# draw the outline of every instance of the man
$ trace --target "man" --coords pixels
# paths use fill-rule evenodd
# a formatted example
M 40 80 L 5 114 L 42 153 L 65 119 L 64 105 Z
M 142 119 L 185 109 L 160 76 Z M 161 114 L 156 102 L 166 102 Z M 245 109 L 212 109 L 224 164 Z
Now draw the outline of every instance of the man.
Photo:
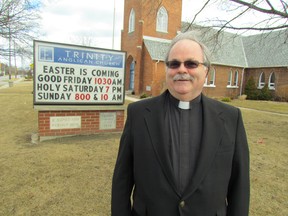
M 200 43 L 188 32 L 177 36 L 172 42 L 166 58 L 166 79 L 168 90 L 159 96 L 133 103 L 128 106 L 126 124 L 121 138 L 118 156 L 114 172 L 112 187 L 112 216 L 183 216 L 247 216 L 249 211 L 249 150 L 240 110 L 236 108 L 208 98 L 201 93 L 209 68 L 209 61 L 206 48 Z

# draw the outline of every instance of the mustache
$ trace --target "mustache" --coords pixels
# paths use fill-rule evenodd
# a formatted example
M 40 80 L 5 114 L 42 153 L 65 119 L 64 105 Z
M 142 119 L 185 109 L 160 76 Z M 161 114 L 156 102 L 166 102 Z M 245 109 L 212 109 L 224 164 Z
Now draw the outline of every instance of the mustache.
M 173 77 L 173 81 L 184 80 L 188 80 L 193 81 L 194 79 L 194 77 L 188 74 L 177 74 Z

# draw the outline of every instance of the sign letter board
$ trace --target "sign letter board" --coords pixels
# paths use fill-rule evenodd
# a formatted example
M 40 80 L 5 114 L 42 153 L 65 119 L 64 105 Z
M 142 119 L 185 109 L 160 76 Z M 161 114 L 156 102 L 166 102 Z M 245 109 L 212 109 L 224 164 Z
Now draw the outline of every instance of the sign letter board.
M 89 105 L 112 104 L 124 104 L 125 90 L 125 65 L 126 53 L 119 51 L 73 45 L 39 41 L 34 41 L 34 105 Z

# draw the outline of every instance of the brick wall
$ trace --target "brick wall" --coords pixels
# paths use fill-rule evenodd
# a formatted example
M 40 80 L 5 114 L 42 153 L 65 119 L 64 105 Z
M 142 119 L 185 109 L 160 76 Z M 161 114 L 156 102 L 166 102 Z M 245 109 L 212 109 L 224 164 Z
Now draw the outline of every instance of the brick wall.
M 172 39 L 177 35 L 177 31 L 181 31 L 182 4 L 182 0 L 175 0 L 173 1 L 169 0 L 165 0 L 159 1 L 159 4 L 155 3 L 155 1 L 150 1 L 144 0 L 142 1 L 141 14 L 141 18 L 144 22 L 143 29 L 143 35 L 165 39 Z M 168 15 L 168 31 L 166 32 L 162 32 L 156 31 L 157 15 L 158 9 L 163 6 L 167 11 Z
M 159 84 L 158 80 L 153 80 L 153 75 L 155 71 L 151 58 L 146 62 L 148 57 L 144 56 L 148 51 L 144 49 L 143 36 L 150 36 L 165 39 L 173 39 L 181 28 L 182 0 L 170 1 L 172 0 L 166 0 L 159 2 L 162 5 L 156 5 L 154 1 L 141 0 L 137 1 L 133 0 L 125 0 L 124 11 L 124 26 L 121 36 L 121 50 L 127 52 L 126 73 L 125 85 L 126 89 L 129 89 L 130 77 L 130 67 L 131 61 L 135 61 L 134 86 L 135 94 L 140 94 L 146 92 L 146 86 L 154 86 Z M 157 12 L 160 6 L 164 6 L 168 14 L 168 32 L 156 32 L 156 20 Z M 135 14 L 135 31 L 132 32 L 128 32 L 129 20 L 130 12 L 133 7 Z M 154 88 L 152 88 L 153 94 L 154 95 Z M 160 89 L 158 85 L 156 89 Z M 163 88 L 162 83 L 160 88 Z M 163 83 L 162 79 L 160 82 Z
M 271 73 L 275 73 L 275 90 L 272 90 L 276 97 L 278 97 L 285 101 L 288 101 L 288 68 L 286 67 L 277 67 L 273 68 L 251 68 L 246 70 L 245 73 L 245 78 L 244 87 L 249 78 L 249 77 L 253 77 L 253 78 L 256 83 L 257 86 L 259 81 L 259 80 L 261 73 L 265 73 L 265 84 L 268 84 Z
M 124 109 L 118 109 L 120 110 L 114 109 L 116 110 L 77 110 L 64 110 L 60 111 L 50 110 L 45 111 L 41 110 L 38 113 L 38 134 L 40 138 L 48 137 L 76 135 L 83 135 L 99 133 L 112 132 L 118 132 L 123 130 L 124 122 Z M 59 129 L 50 129 L 50 117 L 70 117 L 73 116 L 81 116 L 81 128 Z M 116 113 L 116 128 L 114 129 L 101 130 L 99 126 L 100 126 L 100 113 L 104 113 L 111 112 Z
M 182 0 L 173 1 L 169 0 L 160 1 L 158 6 L 154 1 L 141 0 L 137 1 L 133 0 L 125 0 L 124 15 L 124 28 L 122 32 L 122 37 L 121 46 L 122 50 L 127 52 L 126 76 L 125 85 L 126 89 L 129 89 L 130 77 L 130 65 L 132 61 L 136 62 L 135 66 L 134 91 L 136 95 L 144 93 L 154 96 L 158 95 L 166 89 L 165 80 L 165 67 L 164 62 L 153 61 L 149 55 L 147 50 L 144 45 L 143 40 L 143 36 L 150 36 L 165 39 L 171 39 L 175 37 L 181 25 L 181 18 Z M 234 66 L 214 65 L 216 71 L 215 84 L 214 86 L 209 85 L 204 87 L 203 92 L 206 96 L 218 98 L 224 97 L 237 98 L 241 93 L 244 94 L 245 82 L 251 74 L 257 82 L 261 72 L 265 71 L 265 78 L 269 80 L 269 74 L 274 70 L 276 77 L 275 90 L 275 94 L 282 98 L 288 98 L 288 71 L 287 67 L 271 68 L 261 68 L 245 69 L 244 71 L 243 84 L 242 82 L 243 68 Z M 168 32 L 166 33 L 156 31 L 156 18 L 157 10 L 163 5 L 167 10 L 169 19 L 168 24 Z M 129 16 L 132 8 L 135 10 L 135 32 L 128 33 Z M 234 79 L 235 71 L 238 71 L 238 81 L 237 85 L 228 86 L 228 79 L 230 71 L 232 71 L 232 82 Z M 146 86 L 151 87 L 151 90 L 147 91 Z
M 149 95 L 155 96 L 161 94 L 166 88 L 166 81 L 165 83 L 166 77 L 166 70 L 165 65 L 163 61 L 152 61 L 152 60 L 146 48 L 143 49 L 145 49 L 142 62 L 144 62 L 144 64 L 141 72 L 143 75 L 142 80 L 143 80 L 142 84 L 141 93 L 145 93 Z M 148 85 L 151 89 L 150 91 L 146 90 Z
M 208 81 L 208 85 L 203 87 L 203 93 L 208 96 L 210 97 L 217 98 L 225 97 L 236 98 L 240 95 L 241 88 L 241 84 L 243 68 L 239 67 L 228 66 L 218 65 L 211 65 L 213 66 L 211 67 L 215 69 L 215 86 L 210 86 L 209 83 L 209 79 Z M 235 86 L 233 82 L 235 77 L 236 71 L 238 71 L 238 81 L 236 85 Z M 230 72 L 232 72 L 232 79 L 231 77 L 232 82 L 230 86 L 228 85 L 228 81 Z

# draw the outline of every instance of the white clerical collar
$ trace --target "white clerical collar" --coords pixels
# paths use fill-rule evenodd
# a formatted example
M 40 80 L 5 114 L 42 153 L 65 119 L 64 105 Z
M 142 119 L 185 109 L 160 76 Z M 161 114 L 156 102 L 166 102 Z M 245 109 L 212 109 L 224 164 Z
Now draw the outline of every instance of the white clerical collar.
M 190 109 L 190 102 L 188 101 L 179 101 L 178 107 L 181 109 Z

